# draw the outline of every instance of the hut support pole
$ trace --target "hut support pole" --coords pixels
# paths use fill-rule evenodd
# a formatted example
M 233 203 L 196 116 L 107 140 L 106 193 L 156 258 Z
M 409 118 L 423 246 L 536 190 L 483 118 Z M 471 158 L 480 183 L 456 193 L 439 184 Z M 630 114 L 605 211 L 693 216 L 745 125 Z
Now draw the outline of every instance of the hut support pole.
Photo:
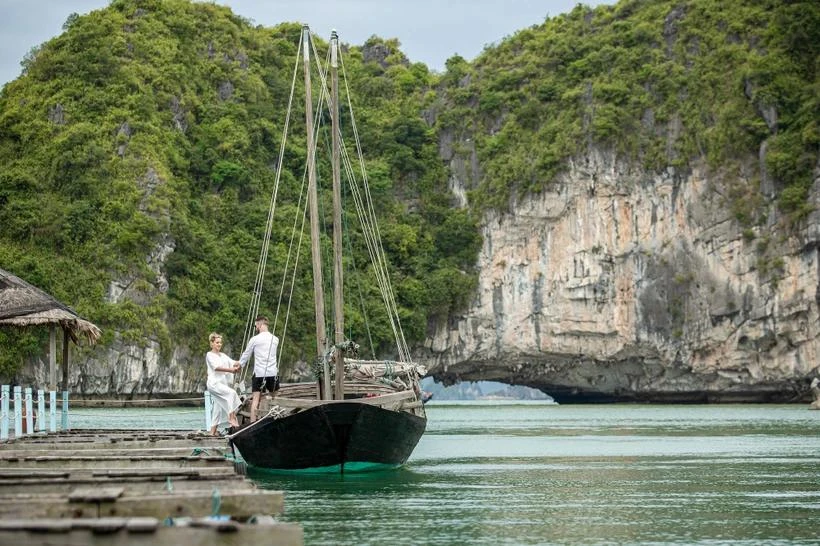
M 56 390 L 56 325 L 52 324 L 50 328 L 49 349 L 49 390 Z
M 69 357 L 69 344 L 70 340 L 68 330 L 64 328 L 62 359 L 62 391 L 67 393 L 68 389 L 68 379 Z
M 62 403 L 61 430 L 65 431 L 69 429 L 68 416 L 68 401 L 69 395 L 68 388 L 69 350 L 69 343 L 70 341 L 68 329 L 64 329 L 63 344 L 62 375 L 62 388 L 63 392 Z

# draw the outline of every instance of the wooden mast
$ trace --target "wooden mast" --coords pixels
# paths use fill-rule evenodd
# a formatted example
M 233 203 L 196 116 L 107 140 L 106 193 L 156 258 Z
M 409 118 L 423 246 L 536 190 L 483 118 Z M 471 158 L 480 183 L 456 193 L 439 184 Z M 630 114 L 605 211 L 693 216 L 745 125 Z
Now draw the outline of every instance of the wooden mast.
M 317 186 L 315 164 L 315 147 L 313 133 L 313 118 L 310 67 L 310 30 L 306 24 L 302 30 L 305 91 L 305 109 L 307 148 L 308 176 L 308 190 L 311 236 L 311 244 L 315 309 L 317 352 L 318 358 L 323 359 L 327 342 L 326 337 L 322 266 L 319 241 L 320 237 L 319 228 Z M 330 399 L 329 368 L 324 360 L 322 386 L 319 398 Z
M 335 341 L 337 348 L 335 355 L 335 380 L 334 399 L 343 400 L 344 359 L 344 352 L 338 347 L 344 340 L 344 325 L 342 259 L 342 225 L 341 202 L 340 159 L 340 147 L 338 57 L 338 35 L 334 29 L 331 34 L 330 44 L 331 50 L 331 98 L 332 140 L 332 176 L 333 198 L 333 237 L 334 259 L 334 309 Z

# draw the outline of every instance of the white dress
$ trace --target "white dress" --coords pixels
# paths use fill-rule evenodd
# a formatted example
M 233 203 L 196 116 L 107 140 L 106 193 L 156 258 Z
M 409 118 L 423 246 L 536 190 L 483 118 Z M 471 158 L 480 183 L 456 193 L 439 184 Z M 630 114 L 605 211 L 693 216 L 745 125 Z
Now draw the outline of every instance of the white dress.
M 207 374 L 207 387 L 211 395 L 211 399 L 213 404 L 211 421 L 212 425 L 223 425 L 229 423 L 229 413 L 236 411 L 241 404 L 240 400 L 236 392 L 230 385 L 230 379 L 233 374 L 228 372 L 216 371 L 216 367 L 230 367 L 234 361 L 224 353 L 215 353 L 209 350 L 206 354 Z

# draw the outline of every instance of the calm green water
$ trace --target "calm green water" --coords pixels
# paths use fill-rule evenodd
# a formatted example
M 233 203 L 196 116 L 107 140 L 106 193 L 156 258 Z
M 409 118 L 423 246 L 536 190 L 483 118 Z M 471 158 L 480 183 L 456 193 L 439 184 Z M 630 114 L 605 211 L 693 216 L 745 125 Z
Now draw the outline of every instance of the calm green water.
M 391 545 L 396 544 L 474 545 L 585 544 L 731 545 L 820 544 L 820 412 L 809 411 L 805 405 L 672 406 L 636 405 L 555 406 L 539 403 L 428 403 L 428 429 L 405 469 L 364 475 L 301 477 L 252 474 L 261 487 L 286 491 L 286 519 L 303 525 L 306 545 L 333 544 Z M 189 428 L 203 428 L 198 412 L 184 418 L 169 415 L 168 422 L 178 424 L 186 418 Z M 72 416 L 72 426 L 89 426 L 83 418 L 102 424 L 86 410 L 77 410 Z M 139 410 L 151 414 L 150 425 L 163 426 L 165 415 L 157 410 Z M 135 426 L 121 420 L 117 426 Z M 124 419 L 134 411 L 122 410 Z

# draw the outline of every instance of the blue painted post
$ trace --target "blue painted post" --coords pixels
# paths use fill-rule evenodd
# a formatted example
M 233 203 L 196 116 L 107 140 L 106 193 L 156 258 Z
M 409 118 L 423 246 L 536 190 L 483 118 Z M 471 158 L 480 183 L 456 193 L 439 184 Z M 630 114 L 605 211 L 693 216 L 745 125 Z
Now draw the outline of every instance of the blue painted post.
M 211 429 L 212 425 L 211 417 L 213 401 L 212 402 L 210 393 L 206 390 L 204 394 L 205 416 L 205 430 L 208 431 Z
M 19 438 L 22 434 L 22 414 L 21 391 L 21 387 L 16 385 L 13 389 L 14 397 L 15 430 L 15 438 Z
M 68 405 L 69 395 L 69 391 L 63 391 L 62 396 L 62 403 L 61 430 L 65 431 L 69 430 L 69 415 L 68 413 L 69 409 Z
M 0 417 L 0 440 L 4 441 L 8 440 L 9 434 L 9 400 L 10 390 L 9 385 L 2 385 L 2 407 Z
M 57 406 L 56 391 L 49 391 L 49 432 L 57 432 L 56 419 L 56 408 Z
M 45 417 L 45 411 L 44 390 L 39 388 L 37 392 L 38 412 L 38 432 L 46 432 Z
M 25 427 L 25 434 L 33 434 L 34 430 L 33 429 L 33 417 L 32 394 L 32 388 L 29 387 L 24 389 L 25 397 L 25 414 L 26 418 Z

